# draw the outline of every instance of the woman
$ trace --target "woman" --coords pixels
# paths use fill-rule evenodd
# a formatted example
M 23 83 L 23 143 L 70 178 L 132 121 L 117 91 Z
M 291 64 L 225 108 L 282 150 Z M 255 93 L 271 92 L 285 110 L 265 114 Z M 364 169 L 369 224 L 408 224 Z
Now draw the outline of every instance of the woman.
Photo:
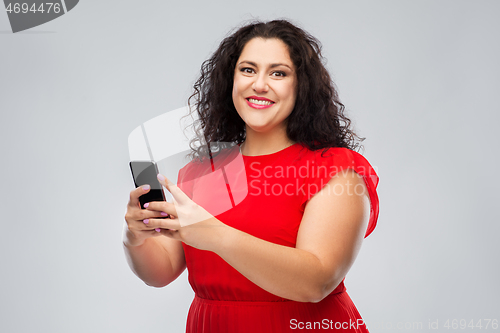
M 146 185 L 131 191 L 126 217 L 127 226 L 124 241 L 127 256 L 132 270 L 148 285 L 162 287 L 176 279 L 187 266 L 191 285 L 196 295 L 188 314 L 187 332 L 286 332 L 304 328 L 309 331 L 340 330 L 351 332 L 367 332 L 366 326 L 345 290 L 343 280 L 355 260 L 363 239 L 374 229 L 378 215 L 377 176 L 368 162 L 354 150 L 357 137 L 351 130 L 329 75 L 322 63 L 319 41 L 284 19 L 265 23 L 258 22 L 244 26 L 222 41 L 214 55 L 204 63 L 189 104 L 196 106 L 200 121 L 199 127 L 206 142 L 231 142 L 239 144 L 245 167 L 248 193 L 244 200 L 231 209 L 215 216 L 197 200 L 193 180 L 200 171 L 196 163 L 190 163 L 179 172 L 179 188 L 159 174 L 159 180 L 173 195 L 175 203 L 151 202 L 140 210 L 138 197 L 150 190 Z

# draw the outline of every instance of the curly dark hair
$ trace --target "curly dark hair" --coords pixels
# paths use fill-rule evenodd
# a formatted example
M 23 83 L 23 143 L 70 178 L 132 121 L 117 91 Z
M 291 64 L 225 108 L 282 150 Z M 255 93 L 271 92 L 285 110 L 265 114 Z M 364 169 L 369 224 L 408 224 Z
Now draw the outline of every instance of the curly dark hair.
M 232 94 L 235 66 L 245 45 L 253 38 L 278 39 L 286 44 L 295 67 L 297 78 L 297 94 L 295 106 L 287 120 L 287 136 L 293 141 L 303 144 L 311 150 L 333 147 L 343 147 L 351 149 L 359 148 L 362 140 L 350 128 L 351 122 L 344 113 L 345 106 L 340 102 L 336 87 L 323 63 L 324 59 L 321 53 L 321 43 L 308 33 L 286 20 L 274 20 L 267 22 L 255 21 L 243 26 L 222 41 L 213 55 L 202 64 L 200 77 L 194 85 L 194 92 L 188 99 L 190 114 L 197 113 L 198 119 L 193 125 L 198 136 L 189 143 L 194 151 L 200 150 L 194 146 L 197 142 L 202 145 L 220 142 L 242 143 L 246 137 L 245 124 L 237 112 L 233 103 Z

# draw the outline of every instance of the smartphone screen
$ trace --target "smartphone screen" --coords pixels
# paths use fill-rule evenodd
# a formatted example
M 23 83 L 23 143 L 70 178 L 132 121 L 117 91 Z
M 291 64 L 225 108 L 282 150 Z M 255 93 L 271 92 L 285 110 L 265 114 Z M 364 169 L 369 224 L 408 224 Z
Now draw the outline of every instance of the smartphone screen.
M 151 186 L 151 190 L 147 193 L 139 197 L 141 208 L 143 208 L 144 204 L 149 202 L 158 201 L 165 201 L 165 198 L 161 184 L 158 182 L 157 177 L 158 172 L 157 167 L 155 163 L 150 161 L 131 161 L 130 166 L 135 185 L 137 187 L 147 184 Z

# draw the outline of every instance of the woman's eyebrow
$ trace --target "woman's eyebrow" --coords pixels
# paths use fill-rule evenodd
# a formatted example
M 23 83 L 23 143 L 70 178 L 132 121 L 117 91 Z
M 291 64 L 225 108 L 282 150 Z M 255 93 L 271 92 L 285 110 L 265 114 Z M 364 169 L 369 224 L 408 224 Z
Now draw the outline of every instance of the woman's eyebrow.
M 278 64 L 271 64 L 271 68 L 277 67 L 280 66 L 284 66 L 289 68 L 292 69 L 289 65 L 281 63 L 276 63 Z
M 276 67 L 283 66 L 288 67 L 291 71 L 292 69 L 289 65 L 282 63 L 281 63 L 270 64 L 270 68 L 274 68 Z M 250 61 L 244 60 L 237 65 L 243 65 L 241 64 L 246 63 L 252 66 L 257 67 L 258 67 L 256 63 Z

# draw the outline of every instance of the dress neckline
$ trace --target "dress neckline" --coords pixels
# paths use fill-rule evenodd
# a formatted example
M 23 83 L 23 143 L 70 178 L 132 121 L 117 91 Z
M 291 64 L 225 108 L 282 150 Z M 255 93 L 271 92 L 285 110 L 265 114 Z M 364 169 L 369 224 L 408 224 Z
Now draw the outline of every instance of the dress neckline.
M 243 155 L 241 152 L 241 144 L 239 144 L 240 154 L 245 158 L 252 158 L 267 157 L 271 157 L 286 151 L 299 144 L 299 142 L 297 142 L 293 144 L 278 151 L 273 153 L 260 155 Z

